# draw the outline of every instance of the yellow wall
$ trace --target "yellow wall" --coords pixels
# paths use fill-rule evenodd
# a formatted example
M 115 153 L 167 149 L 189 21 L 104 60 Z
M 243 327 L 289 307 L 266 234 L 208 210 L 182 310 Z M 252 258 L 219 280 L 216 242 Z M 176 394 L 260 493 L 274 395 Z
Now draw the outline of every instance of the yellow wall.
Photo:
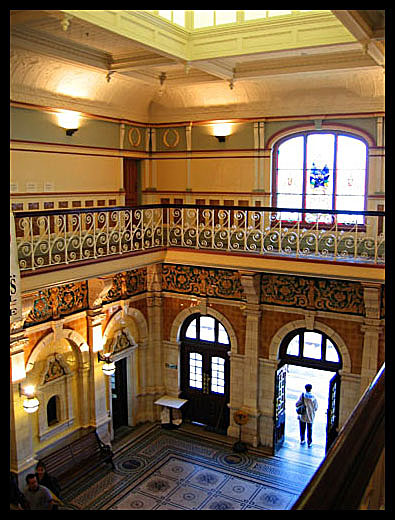
M 59 153 L 53 153 L 22 151 L 11 151 L 11 169 L 10 182 L 18 184 L 18 192 L 26 192 L 26 183 L 36 183 L 38 192 L 44 191 L 44 183 L 49 182 L 54 184 L 53 191 L 60 192 L 68 191 L 72 192 L 81 191 L 111 191 L 120 189 L 122 159 L 117 157 L 88 156 Z
M 212 159 L 196 159 L 191 161 L 191 179 L 192 189 L 198 191 L 210 191 L 229 192 L 240 191 L 244 192 L 248 191 L 252 191 L 254 178 L 254 159 L 245 158 L 241 159 L 234 159 L 214 158 Z

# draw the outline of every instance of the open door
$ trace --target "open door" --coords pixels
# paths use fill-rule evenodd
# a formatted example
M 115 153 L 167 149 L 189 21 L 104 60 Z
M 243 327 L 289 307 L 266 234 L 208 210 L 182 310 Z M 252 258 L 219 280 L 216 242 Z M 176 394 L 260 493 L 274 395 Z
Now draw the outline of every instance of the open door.
M 339 415 L 339 408 L 340 386 L 340 377 L 338 373 L 336 373 L 329 383 L 328 405 L 327 414 L 326 441 L 326 453 L 333 443 L 336 438 L 338 433 Z
M 285 364 L 277 370 L 275 380 L 275 399 L 274 406 L 275 410 L 274 419 L 274 441 L 273 443 L 275 452 L 281 447 L 284 441 L 285 433 L 285 406 L 286 384 L 286 378 L 287 368 Z

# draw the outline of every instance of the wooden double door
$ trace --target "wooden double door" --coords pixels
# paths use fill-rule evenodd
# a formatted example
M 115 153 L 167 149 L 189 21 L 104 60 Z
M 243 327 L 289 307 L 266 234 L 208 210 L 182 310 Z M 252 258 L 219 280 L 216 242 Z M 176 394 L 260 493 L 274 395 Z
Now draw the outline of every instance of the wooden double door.
M 230 391 L 229 379 L 230 373 L 228 350 L 227 346 L 196 344 L 189 344 L 183 341 L 181 351 L 181 387 L 182 391 L 181 398 L 189 400 L 182 410 L 184 420 L 205 425 L 206 429 L 225 434 L 229 424 L 229 410 L 228 406 Z

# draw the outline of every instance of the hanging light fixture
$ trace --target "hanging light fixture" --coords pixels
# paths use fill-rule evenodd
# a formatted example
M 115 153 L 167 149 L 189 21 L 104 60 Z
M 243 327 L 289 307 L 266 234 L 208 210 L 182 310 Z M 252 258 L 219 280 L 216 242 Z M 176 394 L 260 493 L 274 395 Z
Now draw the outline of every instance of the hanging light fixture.
M 23 407 L 26 412 L 30 414 L 35 412 L 38 410 L 40 403 L 36 396 L 34 394 L 34 390 L 35 390 L 33 386 L 28 386 L 23 389 L 22 388 L 20 384 L 19 387 L 19 392 L 22 397 L 23 394 L 26 398 L 23 402 Z
M 98 360 L 104 362 L 102 366 L 102 370 L 105 375 L 110 376 L 114 373 L 116 369 L 115 364 L 112 360 L 111 357 L 111 353 L 107 353 L 102 356 L 99 351 L 98 354 Z

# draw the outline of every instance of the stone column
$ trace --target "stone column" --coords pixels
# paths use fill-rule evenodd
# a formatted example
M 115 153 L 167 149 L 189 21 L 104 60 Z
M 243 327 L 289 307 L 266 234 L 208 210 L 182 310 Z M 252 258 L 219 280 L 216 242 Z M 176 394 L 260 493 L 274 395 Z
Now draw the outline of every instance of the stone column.
M 26 372 L 24 356 L 24 351 L 30 340 L 25 336 L 24 323 L 33 305 L 33 297 L 28 295 L 22 297 L 22 320 L 15 322 L 11 324 L 10 339 L 10 359 L 11 369 L 10 392 L 10 470 L 18 474 L 19 485 L 23 487 L 24 483 L 23 479 L 25 475 L 33 470 L 36 463 L 34 456 L 33 443 L 33 422 L 37 420 L 37 413 L 29 414 L 23 410 L 23 402 L 26 396 L 20 395 L 20 385 L 26 377 Z
M 258 364 L 261 311 L 259 301 L 260 289 L 259 285 L 260 275 L 255 273 L 241 272 L 241 280 L 247 300 L 245 311 L 246 321 L 245 347 L 243 377 L 243 402 L 242 409 L 249 414 L 249 421 L 243 428 L 242 438 L 246 441 L 252 443 L 254 447 L 258 446 L 259 440 L 259 412 L 258 407 L 259 385 L 259 362 Z
M 10 382 L 10 470 L 19 475 L 19 484 L 23 486 L 23 479 L 24 475 L 33 470 L 36 462 L 33 449 L 33 421 L 37 421 L 37 413 L 29 414 L 23 410 L 23 402 L 25 397 L 19 393 L 21 381 L 25 380 L 24 348 L 29 341 L 22 332 L 15 337 L 11 337 L 11 345 L 10 349 L 11 355 L 12 379 Z
M 102 331 L 102 323 L 105 318 L 105 314 L 101 313 L 99 308 L 98 310 L 89 310 L 87 314 L 88 328 L 88 339 L 90 363 L 89 374 L 89 396 L 90 402 L 86 404 L 90 409 L 90 424 L 96 428 L 98 434 L 102 441 L 109 444 L 111 439 L 111 425 L 109 387 L 109 383 L 102 371 L 102 363 L 98 359 L 98 352 L 102 350 L 103 346 Z
M 156 399 L 165 393 L 165 388 L 163 382 L 163 367 L 162 336 L 162 306 L 161 283 L 161 264 L 156 264 L 147 267 L 147 300 L 148 322 L 149 336 L 147 348 L 145 352 L 145 363 L 144 367 L 146 376 L 145 378 L 146 384 L 145 393 L 147 397 L 146 402 L 146 411 L 148 420 L 155 420 L 160 412 L 159 408 L 153 404 Z
M 263 359 L 261 362 L 260 381 L 261 380 L 259 400 L 260 408 L 260 444 L 268 449 L 272 455 L 274 447 L 273 445 L 274 435 L 274 406 L 275 382 L 276 372 L 278 368 L 278 359 Z
M 379 336 L 382 331 L 382 326 L 380 318 L 381 285 L 372 283 L 370 284 L 364 284 L 364 293 L 365 315 L 364 323 L 361 328 L 364 334 L 364 338 L 362 358 L 361 373 L 360 394 L 361 396 L 372 381 L 376 375 L 379 369 L 378 360 Z

